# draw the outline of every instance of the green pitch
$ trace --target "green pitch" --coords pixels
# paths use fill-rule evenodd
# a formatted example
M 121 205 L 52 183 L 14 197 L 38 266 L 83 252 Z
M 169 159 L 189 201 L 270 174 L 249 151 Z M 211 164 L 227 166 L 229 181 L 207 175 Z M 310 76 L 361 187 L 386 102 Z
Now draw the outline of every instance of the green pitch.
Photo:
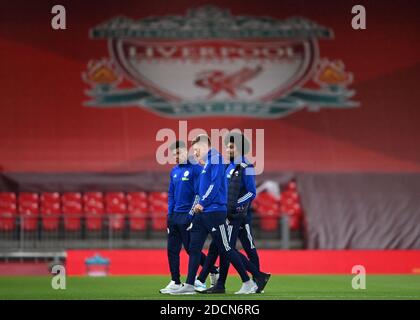
M 163 276 L 114 276 L 101 278 L 81 277 L 67 277 L 65 290 L 53 290 L 51 286 L 51 277 L 0 277 L 0 300 L 7 299 L 202 299 L 285 299 L 415 299 L 420 299 L 420 275 L 396 275 L 380 276 L 376 275 L 366 276 L 366 290 L 354 290 L 351 286 L 351 276 L 330 275 L 326 276 L 272 276 L 267 286 L 264 294 L 246 295 L 237 296 L 232 293 L 240 288 L 240 282 L 238 276 L 230 276 L 227 285 L 227 295 L 204 295 L 200 294 L 189 296 L 174 296 L 158 294 L 159 289 L 165 287 L 170 278 Z

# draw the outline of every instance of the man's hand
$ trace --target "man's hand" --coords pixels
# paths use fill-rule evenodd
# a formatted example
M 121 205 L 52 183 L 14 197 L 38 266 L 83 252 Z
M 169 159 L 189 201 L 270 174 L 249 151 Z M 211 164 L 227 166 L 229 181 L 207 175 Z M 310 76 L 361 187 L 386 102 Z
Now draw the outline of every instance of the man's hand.
M 236 211 L 237 213 L 241 213 L 245 211 L 245 206 L 238 206 L 237 208 L 236 206 Z
M 203 210 L 204 209 L 202 205 L 198 204 L 197 203 L 194 207 L 194 212 L 197 213 L 201 213 Z

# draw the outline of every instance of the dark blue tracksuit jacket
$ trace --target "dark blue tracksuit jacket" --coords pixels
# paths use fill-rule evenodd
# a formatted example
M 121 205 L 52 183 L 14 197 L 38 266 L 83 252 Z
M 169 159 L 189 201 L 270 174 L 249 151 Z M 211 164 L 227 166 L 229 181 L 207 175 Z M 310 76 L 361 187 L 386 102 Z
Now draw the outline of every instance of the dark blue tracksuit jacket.
M 188 219 L 192 219 L 187 213 L 192 213 L 191 209 L 198 191 L 199 183 L 202 167 L 198 164 L 193 164 L 189 160 L 184 164 L 180 164 L 176 166 L 171 170 L 168 194 L 168 214 L 173 216 L 177 221 L 177 223 L 188 223 Z
M 199 189 L 199 195 L 200 199 L 199 202 L 203 207 L 203 213 L 216 212 L 226 212 L 227 208 L 227 186 L 225 176 L 225 166 L 222 155 L 213 148 L 211 148 L 206 157 L 206 161 L 200 176 Z
M 233 172 L 237 165 L 241 163 L 245 163 L 249 165 L 243 172 L 242 177 L 241 189 L 239 195 L 236 206 L 237 208 L 246 205 L 252 201 L 256 196 L 255 171 L 253 167 L 245 157 L 240 157 L 242 158 L 237 158 L 233 161 L 231 161 L 226 169 L 226 173 L 227 187 L 229 187 L 230 179 Z M 247 219 L 248 223 L 251 219 L 251 206 L 249 206 L 247 213 Z

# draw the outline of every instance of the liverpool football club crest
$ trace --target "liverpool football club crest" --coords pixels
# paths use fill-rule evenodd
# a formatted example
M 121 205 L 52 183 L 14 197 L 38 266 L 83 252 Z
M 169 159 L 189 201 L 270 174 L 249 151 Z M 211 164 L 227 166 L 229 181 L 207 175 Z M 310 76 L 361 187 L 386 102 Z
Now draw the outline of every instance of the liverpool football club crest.
M 318 41 L 333 38 L 333 30 L 303 18 L 280 20 L 265 17 L 233 16 L 229 11 L 213 7 L 203 7 L 188 11 L 185 16 L 174 16 L 152 17 L 135 20 L 124 17 L 117 17 L 90 29 L 90 38 L 108 41 L 109 57 L 90 61 L 82 77 L 89 87 L 85 94 L 90 98 L 86 102 L 87 106 L 102 107 L 139 106 L 163 116 L 183 118 L 197 116 L 244 116 L 260 118 L 282 117 L 305 108 L 314 111 L 324 108 L 346 108 L 358 106 L 357 102 L 350 100 L 356 92 L 347 88 L 353 81 L 353 75 L 346 71 L 342 61 L 320 58 Z

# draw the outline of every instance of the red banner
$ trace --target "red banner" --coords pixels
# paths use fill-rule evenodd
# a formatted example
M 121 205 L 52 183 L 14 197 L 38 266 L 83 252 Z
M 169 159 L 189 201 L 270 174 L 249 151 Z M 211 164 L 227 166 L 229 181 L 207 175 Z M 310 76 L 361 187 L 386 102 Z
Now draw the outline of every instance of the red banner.
M 420 274 L 420 250 L 385 250 L 381 251 L 369 250 L 335 250 L 331 251 L 325 250 L 293 250 L 289 251 L 283 250 L 258 250 L 262 269 L 273 274 L 351 274 L 353 266 L 362 265 L 366 270 L 367 274 Z M 148 250 L 67 250 L 66 268 L 69 275 L 86 275 L 86 269 L 85 260 L 98 254 L 104 258 L 109 259 L 109 274 L 114 275 L 140 275 L 145 274 L 162 275 L 169 274 L 166 249 L 151 249 Z M 183 250 L 181 256 L 181 274 L 187 274 L 188 257 Z M 230 268 L 230 272 L 235 273 L 234 268 Z
M 265 171 L 341 171 L 420 172 L 419 100 L 420 58 L 418 3 L 410 1 L 364 1 L 368 28 L 356 31 L 351 26 L 353 1 L 210 1 L 213 7 L 203 7 L 208 1 L 68 1 L 61 1 L 66 10 L 66 30 L 53 30 L 51 25 L 53 1 L 33 2 L 17 0 L 2 4 L 0 15 L 0 109 L 0 171 L 9 172 L 142 171 L 161 171 L 169 169 L 156 163 L 155 152 L 161 142 L 156 141 L 156 134 L 162 127 L 178 131 L 178 120 L 188 120 L 188 129 L 245 128 L 265 130 Z M 292 26 L 292 34 L 283 31 Z

